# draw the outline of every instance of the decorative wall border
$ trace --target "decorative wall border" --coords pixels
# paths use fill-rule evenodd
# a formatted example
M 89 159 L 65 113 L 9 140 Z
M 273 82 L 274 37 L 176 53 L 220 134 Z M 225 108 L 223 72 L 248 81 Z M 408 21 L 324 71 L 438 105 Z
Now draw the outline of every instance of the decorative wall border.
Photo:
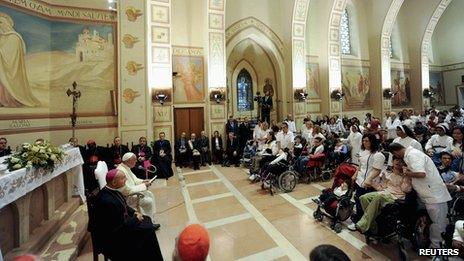
M 197 47 L 179 46 L 174 46 L 173 44 L 172 49 L 172 55 L 175 56 L 204 56 L 204 51 L 203 47 Z
M 438 22 L 446 9 L 452 0 L 441 0 L 429 21 L 423 36 L 421 47 L 421 79 L 422 83 L 421 84 L 423 89 L 429 88 L 429 64 L 428 53 L 432 43 L 431 44 L 433 33 Z
M 254 17 L 248 17 L 231 24 L 226 30 L 226 45 L 228 45 L 231 39 L 233 39 L 236 35 L 240 33 L 246 29 L 251 27 L 255 28 L 261 32 L 269 38 L 274 44 L 277 48 L 282 58 L 283 56 L 284 46 L 283 42 L 275 32 L 269 27 L 258 19 Z
M 340 41 L 340 24 L 342 15 L 347 3 L 347 0 L 335 0 L 333 4 L 329 22 L 329 31 L 328 29 L 329 37 L 328 51 L 329 83 L 329 93 L 333 90 L 340 89 L 342 84 L 341 73 L 341 64 Z M 337 109 L 337 106 L 331 106 L 332 109 Z
M 296 0 L 294 4 L 292 24 L 292 73 L 293 85 L 292 83 L 294 89 L 302 88 L 306 88 L 307 81 L 306 76 L 306 41 L 305 37 L 307 16 L 309 7 L 309 0 Z

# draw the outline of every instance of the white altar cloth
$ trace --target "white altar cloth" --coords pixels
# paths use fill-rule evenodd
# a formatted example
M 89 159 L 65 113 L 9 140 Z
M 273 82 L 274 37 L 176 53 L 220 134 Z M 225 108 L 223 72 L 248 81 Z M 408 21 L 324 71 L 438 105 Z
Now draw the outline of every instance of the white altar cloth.
M 0 209 L 12 202 L 32 191 L 36 188 L 56 177 L 72 169 L 74 178 L 73 191 L 73 195 L 79 195 L 85 203 L 83 175 L 82 169 L 83 159 L 78 148 L 72 148 L 64 151 L 65 157 L 61 163 L 57 163 L 53 172 L 33 168 L 29 169 L 24 168 L 10 172 L 6 171 L 3 175 L 0 175 Z M 3 164 L 3 159 L 0 163 Z

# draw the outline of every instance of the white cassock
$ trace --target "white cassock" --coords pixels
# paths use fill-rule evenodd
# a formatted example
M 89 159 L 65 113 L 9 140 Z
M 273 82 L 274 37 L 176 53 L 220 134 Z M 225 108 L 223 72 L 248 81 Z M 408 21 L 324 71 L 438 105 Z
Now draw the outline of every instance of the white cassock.
M 361 149 L 362 142 L 362 138 L 363 136 L 360 132 L 356 132 L 350 131 L 350 133 L 347 139 L 348 142 L 351 148 L 351 157 L 352 163 L 359 165 L 359 153 Z
M 116 168 L 125 174 L 127 179 L 124 187 L 120 188 L 119 191 L 125 196 L 127 196 L 136 193 L 140 193 L 144 195 L 144 196 L 140 201 L 141 214 L 149 216 L 154 221 L 155 203 L 154 196 L 151 191 L 147 190 L 147 188 L 142 179 L 137 178 L 132 172 L 129 167 L 122 163 Z

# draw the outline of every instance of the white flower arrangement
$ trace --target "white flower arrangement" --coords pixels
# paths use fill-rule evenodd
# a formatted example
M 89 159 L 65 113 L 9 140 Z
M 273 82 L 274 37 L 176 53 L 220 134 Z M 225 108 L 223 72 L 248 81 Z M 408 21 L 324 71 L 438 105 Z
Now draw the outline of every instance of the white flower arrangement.
M 5 162 L 8 166 L 9 171 L 17 170 L 25 167 L 28 168 L 34 167 L 37 168 L 42 168 L 48 170 L 53 171 L 56 163 L 61 162 L 64 158 L 64 152 L 58 147 L 54 146 L 47 142 L 37 143 L 32 144 L 28 143 L 24 143 L 17 147 L 15 153 L 9 158 Z

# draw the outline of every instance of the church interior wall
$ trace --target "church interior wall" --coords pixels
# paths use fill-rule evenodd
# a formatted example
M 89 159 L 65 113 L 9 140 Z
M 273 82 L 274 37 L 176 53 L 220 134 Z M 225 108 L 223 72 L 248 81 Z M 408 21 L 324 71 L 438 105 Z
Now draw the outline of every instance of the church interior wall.
M 411 83 L 411 107 L 417 110 L 422 108 L 421 57 L 421 45 L 425 30 L 432 15 L 440 1 L 438 0 L 423 1 L 417 0 L 409 0 L 404 2 L 398 15 L 400 23 L 400 26 L 404 26 L 407 33 L 407 45 L 409 56 Z
M 464 1 L 460 0 L 453 0 L 445 10 L 437 24 L 434 32 L 432 38 L 431 58 L 429 58 L 434 70 L 441 71 L 444 87 L 443 92 L 445 100 L 445 105 L 457 104 L 457 95 L 456 86 L 464 84 L 461 77 L 464 75 L 464 50 L 462 47 L 462 39 L 464 39 L 464 28 L 462 25 L 462 11 L 464 8 Z
M 13 147 L 22 142 L 32 142 L 38 138 L 43 138 L 57 144 L 66 143 L 71 136 L 69 115 L 72 109 L 72 97 L 67 97 L 66 90 L 71 89 L 73 81 L 77 81 L 77 88 L 82 93 L 77 111 L 78 118 L 77 127 L 78 139 L 83 142 L 90 137 L 79 136 L 80 130 L 85 130 L 86 136 L 91 135 L 100 143 L 110 143 L 116 134 L 117 121 L 116 112 L 117 61 L 116 40 L 117 30 L 115 13 L 108 11 L 108 1 L 81 1 L 67 5 L 70 1 L 57 1 L 41 2 L 43 7 L 52 8 L 56 10 L 70 10 L 74 12 L 65 12 L 61 18 L 41 16 L 38 11 L 29 9 L 18 2 L 9 4 L 5 2 L 0 5 L 0 11 L 10 16 L 14 23 L 14 29 L 22 39 L 24 47 L 19 46 L 15 48 L 24 48 L 24 64 L 27 75 L 27 87 L 38 102 L 35 106 L 25 105 L 4 105 L 0 110 L 2 116 L 0 120 L 0 136 L 5 136 L 9 141 L 9 145 Z M 78 19 L 70 13 L 76 13 L 83 14 L 84 11 L 93 13 L 99 19 L 89 20 L 80 15 Z M 93 44 L 100 40 L 100 48 L 95 49 Z M 84 45 L 82 39 L 88 39 L 89 44 Z M 99 135 L 103 133 L 108 135 Z

